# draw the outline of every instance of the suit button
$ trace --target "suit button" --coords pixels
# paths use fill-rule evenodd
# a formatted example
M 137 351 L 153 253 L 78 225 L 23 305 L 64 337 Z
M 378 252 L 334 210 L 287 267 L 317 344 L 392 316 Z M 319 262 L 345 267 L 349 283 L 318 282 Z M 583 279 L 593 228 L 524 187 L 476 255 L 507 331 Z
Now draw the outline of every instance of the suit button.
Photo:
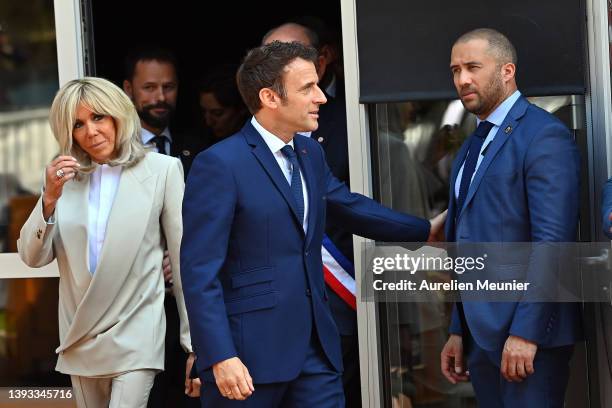
M 307 288 L 306 291 L 306 296 L 311 297 L 312 295 L 311 289 L 309 288 Z
M 318 137 L 317 141 L 320 143 L 322 143 L 324 140 L 324 138 L 322 137 Z
M 305 251 L 305 256 L 309 256 L 310 252 L 309 251 Z

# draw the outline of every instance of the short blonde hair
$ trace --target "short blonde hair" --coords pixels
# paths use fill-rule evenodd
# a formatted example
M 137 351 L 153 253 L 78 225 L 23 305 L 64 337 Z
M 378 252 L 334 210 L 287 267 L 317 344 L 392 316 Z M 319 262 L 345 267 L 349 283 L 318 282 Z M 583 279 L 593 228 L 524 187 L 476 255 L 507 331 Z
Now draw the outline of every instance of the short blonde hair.
M 91 77 L 68 81 L 57 93 L 52 104 L 49 116 L 50 125 L 54 135 L 60 147 L 60 154 L 74 156 L 81 165 L 79 171 L 87 174 L 92 172 L 96 166 L 89 155 L 74 142 L 72 136 L 76 113 L 78 106 L 82 104 L 93 112 L 112 117 L 116 128 L 115 149 L 115 158 L 109 161 L 108 165 L 130 167 L 139 162 L 144 156 L 146 152 L 141 139 L 141 127 L 139 118 L 131 100 L 121 89 L 109 81 L 101 78 Z

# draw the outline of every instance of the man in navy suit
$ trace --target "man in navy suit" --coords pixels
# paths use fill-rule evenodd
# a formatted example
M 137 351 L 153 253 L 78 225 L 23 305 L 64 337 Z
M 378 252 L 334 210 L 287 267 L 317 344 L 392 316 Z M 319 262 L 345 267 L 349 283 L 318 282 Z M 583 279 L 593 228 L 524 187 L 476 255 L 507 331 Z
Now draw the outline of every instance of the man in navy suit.
M 204 407 L 343 407 L 344 403 L 341 378 L 342 360 L 338 331 L 331 315 L 322 272 L 321 247 L 327 212 L 351 228 L 354 233 L 383 241 L 424 241 L 441 226 L 441 218 L 429 221 L 394 212 L 361 195 L 351 193 L 345 185 L 334 178 L 326 164 L 323 150 L 316 141 L 295 133 L 316 130 L 319 106 L 327 101 L 319 87 L 315 68 L 316 50 L 298 43 L 274 42 L 248 52 L 237 74 L 240 92 L 253 117 L 240 131 L 197 156 L 188 179 L 183 207 L 184 231 L 181 255 L 181 269 L 193 343 L 196 351 L 198 370 L 203 381 L 201 400 Z
M 573 242 L 575 238 L 578 219 L 579 185 L 579 156 L 569 130 L 553 116 L 528 102 L 517 89 L 515 78 L 516 51 L 508 39 L 499 32 L 489 29 L 478 29 L 462 35 L 452 47 L 450 68 L 457 91 L 466 109 L 478 117 L 478 129 L 466 140 L 453 163 L 446 233 L 447 241 L 467 242 Z M 569 374 L 569 363 L 575 341 L 581 337 L 579 308 L 574 304 L 519 301 L 520 302 L 465 302 L 455 304 L 450 330 L 450 337 L 441 354 L 441 370 L 452 383 L 468 379 L 468 370 L 480 406 L 489 408 L 500 407 L 562 407 Z M 554 265 L 554 258 L 539 259 L 540 252 L 533 248 L 525 267 L 506 265 L 504 278 L 537 282 L 543 270 Z M 464 351 L 467 356 L 467 368 L 464 363 Z
M 275 41 L 291 42 L 295 41 L 316 48 L 319 54 L 316 68 L 319 79 L 319 85 L 328 101 L 319 107 L 318 127 L 314 132 L 301 133 L 319 142 L 324 150 L 327 163 L 333 176 L 349 186 L 348 136 L 347 131 L 346 105 L 343 82 L 334 72 L 334 58 L 337 54 L 334 50 L 333 37 L 323 22 L 313 17 L 303 19 L 311 23 L 310 27 L 292 22 L 283 24 L 269 31 L 262 40 L 264 45 Z M 356 310 L 337 294 L 333 286 L 328 284 L 329 305 L 340 334 L 343 360 L 343 383 L 347 407 L 357 408 L 361 407 L 361 391 Z M 328 245 L 332 245 L 338 250 L 333 252 L 345 260 L 345 271 L 354 279 L 353 235 L 342 225 L 338 225 L 332 217 L 327 217 L 325 233 L 329 239 Z

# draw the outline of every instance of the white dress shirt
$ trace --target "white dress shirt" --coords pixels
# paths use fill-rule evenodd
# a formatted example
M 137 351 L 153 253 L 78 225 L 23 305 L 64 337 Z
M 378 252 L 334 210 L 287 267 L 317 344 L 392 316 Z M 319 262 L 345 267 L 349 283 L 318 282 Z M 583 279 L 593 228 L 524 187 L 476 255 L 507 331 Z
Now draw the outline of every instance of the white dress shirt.
M 145 128 L 141 128 L 141 139 L 144 145 L 153 149 L 157 152 L 158 151 L 156 146 L 152 140 L 152 139 L 157 136 Z M 159 136 L 165 136 L 167 139 L 165 143 L 166 151 L 170 156 L 172 139 L 171 134 L 168 128 L 165 128 Z
M 485 120 L 493 124 L 493 126 L 484 141 L 480 150 L 480 155 L 478 156 L 477 163 L 472 177 L 472 181 L 484 157 L 483 152 L 488 147 L 495 137 L 496 134 L 506 117 L 512 107 L 521 95 L 521 93 L 517 90 L 496 108 Z M 455 192 L 455 198 L 458 198 L 459 194 L 464 164 L 462 164 L 457 176 L 454 188 Z M 477 125 L 479 125 L 481 121 L 477 119 Z
M 289 185 L 291 184 L 291 180 L 292 168 L 291 164 L 281 151 L 285 144 L 282 140 L 261 126 L 253 116 L 251 122 L 251 123 L 262 137 L 274 156 Z M 304 213 L 303 228 L 306 233 L 307 231 L 308 221 L 308 196 L 306 184 L 303 173 L 300 172 L 301 183 L 302 185 L 302 190 L 304 201 Z M 292 139 L 288 144 L 294 149 L 294 143 Z
M 98 166 L 90 176 L 89 200 L 88 215 L 88 239 L 89 261 L 89 271 L 93 274 L 97 267 L 105 238 L 107 224 L 110 213 L 119 184 L 122 169 L 121 165 L 112 167 L 104 164 Z

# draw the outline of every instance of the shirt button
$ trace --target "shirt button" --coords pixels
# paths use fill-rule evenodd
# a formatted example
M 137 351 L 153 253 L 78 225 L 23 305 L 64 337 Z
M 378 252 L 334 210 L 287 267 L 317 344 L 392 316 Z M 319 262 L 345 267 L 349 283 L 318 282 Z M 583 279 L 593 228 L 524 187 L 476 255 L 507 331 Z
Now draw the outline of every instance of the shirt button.
M 322 143 L 324 140 L 324 138 L 322 137 L 318 137 L 317 141 L 320 143 Z

